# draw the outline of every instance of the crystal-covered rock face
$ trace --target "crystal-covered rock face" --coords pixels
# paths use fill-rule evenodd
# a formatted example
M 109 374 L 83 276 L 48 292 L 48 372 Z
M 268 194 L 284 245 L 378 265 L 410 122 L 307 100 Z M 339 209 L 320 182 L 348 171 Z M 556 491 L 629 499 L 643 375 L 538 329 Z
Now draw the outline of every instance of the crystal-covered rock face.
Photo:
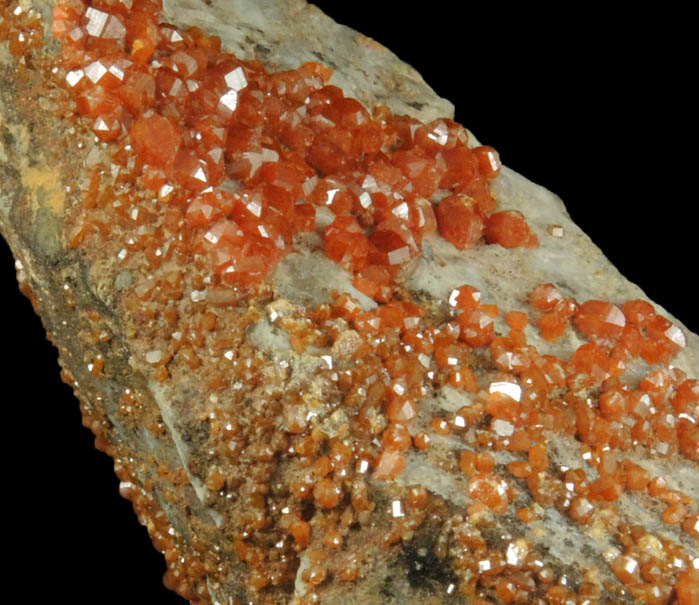
M 43 316 L 60 351 L 64 377 L 81 400 L 84 422 L 97 434 L 96 445 L 113 457 L 122 488 L 168 563 L 165 584 L 193 603 L 252 602 L 472 602 L 478 598 L 509 602 L 633 601 L 694 603 L 697 589 L 699 406 L 697 339 L 621 277 L 569 220 L 557 198 L 500 165 L 498 154 L 434 108 L 446 108 L 395 58 L 299 2 L 227 3 L 214 3 L 203 13 L 197 3 L 117 2 L 59 2 L 44 23 L 51 31 L 49 58 L 38 61 L 43 29 L 38 15 L 4 6 L 0 32 L 9 42 L 13 85 L 25 91 L 44 86 L 53 102 L 45 120 L 31 125 L 46 143 L 29 162 L 3 140 L 2 157 L 13 160 L 19 194 L 3 200 L 0 224 L 17 255 L 19 284 Z M 293 28 L 333 35 L 328 64 L 306 61 L 310 49 Z M 379 77 L 367 87 L 345 66 L 368 59 Z M 12 111 L 13 127 L 21 134 L 36 111 L 31 99 Z M 263 64 L 251 53 L 250 35 L 273 39 Z M 400 78 L 414 78 L 404 98 L 386 96 Z M 74 138 L 80 142 L 69 155 L 50 150 Z M 411 94 L 428 99 L 419 111 L 407 110 Z M 272 23 L 293 24 L 277 37 Z

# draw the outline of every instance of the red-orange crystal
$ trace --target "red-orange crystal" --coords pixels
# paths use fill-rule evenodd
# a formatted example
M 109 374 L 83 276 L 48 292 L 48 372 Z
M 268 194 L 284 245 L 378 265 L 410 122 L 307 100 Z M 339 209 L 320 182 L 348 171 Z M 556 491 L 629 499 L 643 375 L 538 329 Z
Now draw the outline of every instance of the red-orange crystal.
M 92 8 L 85 30 L 81 29 L 81 3 L 58 5 L 52 29 L 63 45 L 66 87 L 75 95 L 79 113 L 94 120 L 93 130 L 101 140 L 125 142 L 126 162 L 130 148 L 145 186 L 169 196 L 175 184 L 174 204 L 189 209 L 199 191 L 219 193 L 229 178 L 240 182 L 233 208 L 197 213 L 195 241 L 208 233 L 205 229 L 216 217 L 231 219 L 246 235 L 238 241 L 199 242 L 210 250 L 215 270 L 232 286 L 250 286 L 261 280 L 292 247 L 293 234 L 314 229 L 314 206 L 327 208 L 336 218 L 324 233 L 326 254 L 356 276 L 355 286 L 381 303 L 392 298 L 394 273 L 420 254 L 422 239 L 438 232 L 460 249 L 478 245 L 493 205 L 487 184 L 500 170 L 499 154 L 490 147 L 469 148 L 466 130 L 448 119 L 424 125 L 378 108 L 373 117 L 354 99 L 345 98 L 341 90 L 326 83 L 332 72 L 320 64 L 307 64 L 292 72 L 269 74 L 257 63 L 241 61 L 225 52 L 198 31 L 180 33 L 157 22 L 159 4 L 143 0 L 131 12 L 121 7 Z M 525 222 L 519 219 L 500 228 L 494 240 L 509 247 L 535 244 Z M 92 47 L 97 41 L 110 53 L 99 57 Z M 273 91 L 277 96 L 265 105 L 261 100 Z M 441 190 L 440 201 L 428 201 Z

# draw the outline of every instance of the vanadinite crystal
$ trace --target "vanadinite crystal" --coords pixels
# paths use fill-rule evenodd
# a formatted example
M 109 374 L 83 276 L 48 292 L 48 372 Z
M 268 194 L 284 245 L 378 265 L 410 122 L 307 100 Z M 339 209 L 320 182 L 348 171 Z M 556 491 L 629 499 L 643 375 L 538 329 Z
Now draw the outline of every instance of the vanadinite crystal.
M 21 3 L 0 3 L 0 40 L 6 41 L 19 88 L 39 83 L 51 92 L 51 127 L 79 141 L 75 155 L 24 181 L 49 191 L 17 203 L 44 204 L 38 226 L 53 237 L 49 270 L 17 244 L 20 288 L 45 315 L 60 352 L 64 379 L 80 397 L 84 423 L 95 432 L 97 446 L 114 458 L 122 495 L 131 501 L 168 566 L 164 584 L 192 603 L 694 603 L 699 599 L 699 382 L 691 374 L 697 340 L 627 283 L 597 287 L 561 278 L 560 267 L 545 266 L 567 246 L 586 245 L 585 254 L 570 252 L 571 276 L 602 274 L 592 245 L 565 240 L 575 229 L 559 208 L 555 224 L 529 223 L 526 204 L 514 209 L 510 178 L 493 147 L 478 145 L 463 127 L 447 117 L 422 120 L 376 105 L 368 108 L 340 88 L 330 60 L 279 69 L 198 28 L 167 24 L 159 0 L 59 0 L 49 22 Z M 271 23 L 292 3 L 248 3 Z M 552 205 L 550 196 L 526 191 L 531 204 Z M 43 57 L 44 25 L 58 44 Z

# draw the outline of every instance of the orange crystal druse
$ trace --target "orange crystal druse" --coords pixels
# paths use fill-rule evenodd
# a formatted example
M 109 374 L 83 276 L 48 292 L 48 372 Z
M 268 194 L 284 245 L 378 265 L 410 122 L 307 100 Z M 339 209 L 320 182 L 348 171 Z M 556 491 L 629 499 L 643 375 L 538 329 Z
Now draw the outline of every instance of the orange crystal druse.
M 128 242 L 123 250 L 143 264 L 149 278 L 135 289 L 133 309 L 183 295 L 182 274 L 168 268 L 191 261 L 202 271 L 190 300 L 198 317 L 167 353 L 156 351 L 155 374 L 162 381 L 181 364 L 189 371 L 210 371 L 211 354 L 225 365 L 236 349 L 215 328 L 225 323 L 216 311 L 238 303 L 238 288 L 253 293 L 304 232 L 318 230 L 327 256 L 349 273 L 354 287 L 380 304 L 369 312 L 347 294 L 332 292 L 333 302 L 278 321 L 296 352 L 332 345 L 328 365 L 350 420 L 348 439 L 328 439 L 308 421 L 307 408 L 285 398 L 274 438 L 259 447 L 262 463 L 273 457 L 271 442 L 279 442 L 284 456 L 299 457 L 302 469 L 288 487 L 292 505 L 275 526 L 265 511 L 269 503 L 282 510 L 281 498 L 261 479 L 253 496 L 249 537 L 234 544 L 239 559 L 251 567 L 249 587 L 259 591 L 289 580 L 274 567 L 280 557 L 296 556 L 284 545 L 270 557 L 263 545 L 279 528 L 296 553 L 313 543 L 306 580 L 316 586 L 333 573 L 348 582 L 361 575 L 356 553 L 349 551 L 340 566 L 325 565 L 327 554 L 348 540 L 346 531 L 376 505 L 361 475 L 388 482 L 402 475 L 408 455 L 428 455 L 445 440 L 463 439 L 467 448 L 457 459 L 472 502 L 466 515 L 503 514 L 527 487 L 535 505 L 513 509 L 524 524 L 541 517 L 539 507 L 554 507 L 582 525 L 613 512 L 625 489 L 659 500 L 658 518 L 695 539 L 699 534 L 695 502 L 622 455 L 622 451 L 646 447 L 655 456 L 699 459 L 699 383 L 667 363 L 687 344 L 683 332 L 645 301 L 577 303 L 548 282 L 530 292 L 531 318 L 545 341 L 562 339 L 570 324 L 587 341 L 565 360 L 542 354 L 528 342 L 530 315 L 519 310 L 503 314 L 508 328 L 500 334 L 499 310 L 470 285 L 453 290 L 440 309 L 415 304 L 400 275 L 421 253 L 424 240 L 437 233 L 462 251 L 486 243 L 509 248 L 537 246 L 537 236 L 519 211 L 497 211 L 489 183 L 501 170 L 498 153 L 489 146 L 468 148 L 468 132 L 450 119 L 438 119 L 426 124 L 378 106 L 373 114 L 328 82 L 333 70 L 315 62 L 277 74 L 221 51 L 220 40 L 193 28 L 183 31 L 159 22 L 160 3 L 140 0 L 129 3 L 69 1 L 57 3 L 52 30 L 62 45 L 61 75 L 85 123 L 112 154 L 115 187 L 107 172 L 95 171 L 69 239 L 74 246 L 114 230 Z M 480 536 L 460 527 L 454 538 L 469 543 L 460 568 L 474 570 L 470 556 L 479 556 L 478 587 L 505 602 L 529 602 L 537 591 L 551 602 L 574 602 L 576 595 L 531 549 L 528 556 L 488 549 Z M 663 570 L 637 548 L 643 528 L 621 529 L 614 536 L 625 548 L 609 565 L 632 599 L 662 602 L 674 595 L 680 605 L 697 602 L 697 577 L 680 546 L 662 542 L 674 570 Z M 387 546 L 412 535 L 435 499 L 425 488 L 411 487 L 394 506 L 392 529 L 384 536 Z M 556 432 L 576 439 L 588 468 L 557 469 L 549 460 L 548 437 Z M 473 394 L 471 405 L 435 416 L 420 407 L 428 391 L 446 386 Z M 0 38 L 9 39 L 11 54 L 22 56 L 38 39 L 28 14 L 22 30 L 9 30 L 7 9 L 0 16 Z M 262 380 L 256 360 L 233 361 L 233 375 L 251 389 Z M 621 379 L 627 365 L 636 356 L 655 366 L 632 388 Z M 601 588 L 585 581 L 576 588 L 579 599 L 599 600 Z M 220 432 L 226 436 L 225 451 L 245 441 L 229 437 L 242 430 L 233 419 Z M 206 482 L 213 491 L 225 490 L 231 482 L 219 469 Z M 507 480 L 497 475 L 496 451 L 508 451 Z M 300 518 L 299 501 L 317 510 L 312 519 Z M 213 390 L 228 382 L 223 371 L 209 382 Z M 97 356 L 90 371 L 99 377 L 105 360 Z M 168 306 L 162 316 L 172 322 L 177 314 Z M 476 590 L 469 580 L 458 589 Z M 183 583 L 183 596 L 194 592 Z
M 279 212 L 277 223 L 263 216 L 252 231 L 235 213 L 232 218 L 256 240 L 251 245 L 268 269 L 249 268 L 232 272 L 262 279 L 287 251 L 293 235 L 315 229 L 313 205 L 328 208 L 335 218 L 325 233 L 325 253 L 353 274 L 356 287 L 381 303 L 392 299 L 398 272 L 420 254 L 423 239 L 437 232 L 461 250 L 475 246 L 482 238 L 489 223 L 492 240 L 505 246 L 534 245 L 536 239 L 520 216 L 509 212 L 490 215 L 495 206 L 488 182 L 499 174 L 501 166 L 497 152 L 487 145 L 469 149 L 467 130 L 449 119 L 437 119 L 425 125 L 410 117 L 393 115 L 384 107 L 378 107 L 372 116 L 361 104 L 327 82 L 333 70 L 314 62 L 286 72 L 269 75 L 258 62 L 245 62 L 221 51 L 220 40 L 194 28 L 185 32 L 159 23 L 159 2 L 134 2 L 130 11 L 119 5 L 97 3 L 86 12 L 83 3 L 58 3 L 52 28 L 61 42 L 67 88 L 73 93 L 80 113 L 92 119 L 93 133 L 104 142 L 128 140 L 147 189 L 178 186 L 177 199 L 195 205 L 189 224 L 197 228 L 221 215 L 191 197 L 222 184 L 226 178 L 236 178 L 246 187 L 263 192 L 263 206 Z M 229 269 L 225 281 L 242 285 L 255 279 L 237 280 Z M 265 236 L 271 230 L 280 233 L 285 245 L 279 247 L 277 235 Z M 388 276 L 378 275 L 380 266 L 391 270 Z

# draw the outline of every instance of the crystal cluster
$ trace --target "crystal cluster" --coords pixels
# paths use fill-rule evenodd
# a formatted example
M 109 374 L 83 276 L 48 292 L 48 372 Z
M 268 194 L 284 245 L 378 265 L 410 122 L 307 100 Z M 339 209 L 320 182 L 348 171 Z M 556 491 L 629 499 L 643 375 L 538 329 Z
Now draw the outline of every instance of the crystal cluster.
M 644 467 L 644 459 L 699 461 L 699 383 L 671 363 L 686 344 L 684 332 L 645 301 L 577 301 L 549 282 L 529 292 L 526 311 L 497 308 L 489 294 L 464 283 L 444 300 L 422 300 L 405 287 L 404 273 L 429 238 L 442 237 L 461 250 L 497 244 L 505 248 L 536 248 L 539 239 L 520 212 L 498 211 L 488 184 L 501 170 L 497 153 L 488 146 L 469 148 L 467 130 L 447 118 L 426 124 L 378 106 L 372 113 L 329 83 L 332 70 L 316 62 L 279 74 L 223 51 L 219 40 L 193 28 L 184 31 L 160 21 L 160 3 L 143 0 L 65 0 L 54 8 L 52 31 L 63 49 L 52 74 L 71 96 L 65 113 L 93 134 L 110 159 L 93 169 L 79 205 L 72 210 L 66 235 L 70 247 L 86 254 L 113 254 L 134 279 L 121 293 L 120 308 L 133 335 L 132 350 L 155 382 L 166 385 L 196 379 L 207 391 L 190 403 L 201 425 L 208 467 L 201 471 L 212 507 L 223 516 L 229 544 L 216 552 L 194 541 L 186 547 L 149 499 L 134 488 L 127 463 L 116 468 L 139 515 L 158 517 L 149 530 L 168 563 L 167 584 L 194 603 L 207 603 L 227 556 L 244 563 L 246 587 L 253 603 L 279 602 L 303 584 L 302 602 L 313 603 L 332 581 L 353 583 L 371 572 L 372 558 L 358 537 L 369 531 L 378 548 L 390 553 L 425 533 L 441 536 L 430 554 L 450 569 L 445 599 L 459 592 L 477 603 L 601 603 L 608 599 L 689 605 L 699 601 L 699 508 L 693 499 Z M 350 274 L 355 288 L 379 304 L 370 308 L 348 292 L 333 292 L 328 302 L 307 308 L 275 297 L 268 278 L 300 241 L 315 234 L 326 255 Z M 573 576 L 556 570 L 525 529 L 555 512 L 579 531 L 612 535 L 616 547 L 604 553 L 604 569 L 578 569 Z M 432 462 L 462 487 L 463 508 L 455 513 L 441 496 L 404 478 L 417 457 Z M 27 52 L 37 21 L 11 6 L 4 9 L 0 32 L 18 58 Z M 680 528 L 681 540 L 672 540 L 621 513 L 627 498 L 647 498 L 660 524 Z M 282 360 L 256 346 L 249 333 L 266 324 L 289 346 Z M 138 394 L 126 389 L 120 413 L 156 434 L 166 429 L 142 419 Z M 565 360 L 540 351 L 532 341 L 555 342 L 572 335 L 583 343 Z M 560 439 L 575 444 L 571 465 L 553 464 L 551 452 Z M 436 411 L 428 402 L 446 392 L 463 404 L 453 411 Z M 109 370 L 109 360 L 96 354 L 88 369 L 97 379 Z M 499 544 L 489 537 L 503 518 L 513 530 Z M 103 321 L 96 310 L 89 318 L 100 343 Z M 164 470 L 174 486 L 188 482 L 186 474 Z M 631 380 L 629 367 L 648 366 L 641 381 Z M 299 380 L 292 370 L 303 361 L 313 368 Z M 447 443 L 458 443 L 458 455 L 445 454 Z
M 383 303 L 391 298 L 398 272 L 421 252 L 422 239 L 437 231 L 461 250 L 486 241 L 507 247 L 536 246 L 537 240 L 520 214 L 512 212 L 493 213 L 494 203 L 487 184 L 500 170 L 498 154 L 490 147 L 469 148 L 467 130 L 448 119 L 427 124 L 377 108 L 373 115 L 328 82 L 333 70 L 310 62 L 293 71 L 270 74 L 258 62 L 242 61 L 220 49 L 220 41 L 193 30 L 182 32 L 158 22 L 159 5 L 154 2 L 120 3 L 96 2 L 87 9 L 79 3 L 60 3 L 54 14 L 52 32 L 63 43 L 62 60 L 66 85 L 74 96 L 79 114 L 91 120 L 97 139 L 116 143 L 115 160 L 123 177 L 127 173 L 169 206 L 183 209 L 192 234 L 192 248 L 207 257 L 222 281 L 239 287 L 259 283 L 293 245 L 293 235 L 314 229 L 319 211 L 327 225 L 324 233 L 326 254 L 354 275 L 356 288 Z M 72 235 L 75 245 L 100 225 L 86 217 Z

